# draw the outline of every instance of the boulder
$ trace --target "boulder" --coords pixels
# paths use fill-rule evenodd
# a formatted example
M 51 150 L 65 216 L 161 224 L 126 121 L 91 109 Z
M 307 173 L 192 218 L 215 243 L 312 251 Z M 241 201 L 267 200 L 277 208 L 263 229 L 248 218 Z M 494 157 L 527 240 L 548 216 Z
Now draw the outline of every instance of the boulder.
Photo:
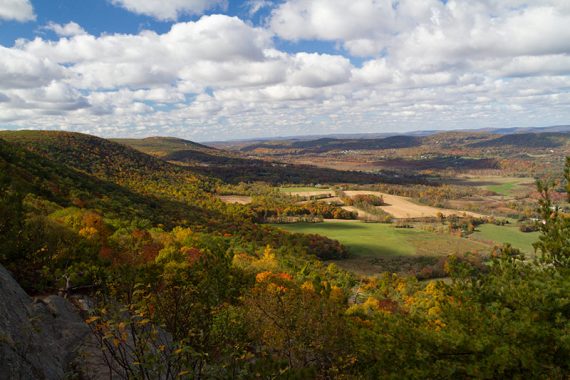
M 64 298 L 53 295 L 42 298 L 30 298 L 5 268 L 0 265 L 0 374 L 2 379 L 33 379 L 58 380 L 68 377 L 74 370 L 74 361 L 80 353 L 80 349 L 90 337 L 90 330 L 72 304 Z

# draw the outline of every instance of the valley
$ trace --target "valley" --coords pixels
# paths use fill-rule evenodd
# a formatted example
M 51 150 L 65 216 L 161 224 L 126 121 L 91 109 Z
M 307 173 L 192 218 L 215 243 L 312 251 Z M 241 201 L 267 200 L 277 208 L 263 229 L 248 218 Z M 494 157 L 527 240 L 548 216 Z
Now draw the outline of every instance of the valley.
M 570 0 L 278 0 L 0 0 L 0 380 L 570 380 Z
M 559 164 L 570 151 L 565 135 L 524 137 L 525 156 L 513 155 L 521 146 L 497 148 L 496 140 L 518 142 L 522 139 L 453 132 L 410 138 L 396 136 L 375 141 L 320 139 L 313 141 L 264 143 L 227 150 L 175 138 L 153 138 L 108 140 L 84 134 L 47 131 L 0 131 L 1 243 L 0 265 L 6 267 L 26 293 L 37 296 L 60 293 L 75 303 L 95 302 L 85 322 L 115 363 L 121 363 L 120 353 L 127 345 L 125 325 L 132 323 L 129 335 L 138 336 L 138 349 L 148 355 L 155 349 L 142 346 L 148 329 L 163 325 L 178 346 L 200 350 L 206 356 L 186 356 L 175 348 L 157 362 L 174 361 L 183 374 L 189 363 L 203 366 L 208 378 L 231 367 L 241 371 L 275 373 L 273 369 L 256 368 L 265 346 L 282 356 L 281 343 L 261 334 L 295 334 L 296 350 L 311 342 L 327 338 L 326 355 L 368 357 L 369 349 L 354 354 L 351 344 L 369 345 L 369 326 L 379 324 L 398 336 L 427 334 L 430 342 L 442 336 L 432 325 L 442 318 L 458 326 L 452 333 L 494 340 L 497 336 L 483 329 L 465 333 L 464 322 L 455 315 L 464 308 L 436 309 L 431 304 L 457 297 L 481 311 L 474 313 L 487 320 L 496 313 L 483 301 L 468 294 L 465 286 L 473 279 L 495 291 L 517 293 L 525 279 L 509 269 L 522 265 L 527 276 L 539 277 L 545 292 L 558 292 L 567 278 L 547 275 L 534 269 L 543 260 L 554 260 L 559 234 L 550 228 L 567 228 L 567 182 L 557 182 L 547 191 L 534 181 L 568 175 Z M 381 335 L 382 346 L 407 357 L 418 349 L 414 344 L 391 344 Z M 205 336 L 201 344 L 186 341 L 187 330 Z M 221 347 L 244 356 L 238 361 L 217 353 Z M 339 335 L 337 327 L 325 333 L 319 329 L 338 325 L 354 334 Z M 301 374 L 305 366 L 295 362 L 284 367 Z M 367 373 L 357 360 L 348 371 Z M 297 322 L 285 326 L 274 318 L 292 318 Z M 432 374 L 432 366 L 423 362 L 418 368 Z M 547 142 L 555 153 L 539 154 Z M 436 158 L 431 151 L 448 140 Z M 83 371 L 92 371 L 85 362 L 76 364 Z M 262 322 L 262 331 L 247 327 Z M 486 297 L 479 288 L 468 291 Z M 182 331 L 170 322 L 186 324 Z M 396 368 L 383 361 L 391 374 Z M 89 351 L 95 361 L 100 351 Z M 122 364 L 122 371 L 130 370 L 131 364 Z M 1 279 L 13 286 L 8 274 Z M 434 348 L 428 341 L 421 350 Z M 460 362 L 450 358 L 449 366 Z M 322 308 L 331 310 L 323 317 Z M 398 329 L 405 322 L 405 333 Z

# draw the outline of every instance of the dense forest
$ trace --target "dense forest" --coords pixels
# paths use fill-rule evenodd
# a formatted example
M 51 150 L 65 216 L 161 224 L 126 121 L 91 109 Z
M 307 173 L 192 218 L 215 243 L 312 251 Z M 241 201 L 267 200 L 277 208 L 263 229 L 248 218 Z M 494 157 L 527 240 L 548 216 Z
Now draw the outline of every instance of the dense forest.
M 129 379 L 329 379 L 521 378 L 568 379 L 570 371 L 570 217 L 558 208 L 550 196 L 554 183 L 538 183 L 539 202 L 535 205 L 541 234 L 534 246 L 538 254 L 531 260 L 509 245 L 489 253 L 489 259 L 483 262 L 464 257 L 448 257 L 445 270 L 449 281 L 420 281 L 414 277 L 387 273 L 374 277 L 360 277 L 340 269 L 332 260 L 342 260 L 350 254 L 340 242 L 321 236 L 288 233 L 257 222 L 267 217 L 298 214 L 351 219 L 353 215 L 331 204 L 307 202 L 293 208 L 274 193 L 255 196 L 252 205 L 224 204 L 216 195 L 227 175 L 209 175 L 215 169 L 197 170 L 191 165 L 175 164 L 115 142 L 81 134 L 53 132 L 5 132 L 0 134 L 0 264 L 8 269 L 30 295 L 61 293 L 71 300 L 89 300 L 90 307 L 82 313 L 114 377 Z M 337 182 L 365 183 L 377 175 L 347 173 Z M 419 192 L 448 194 L 456 189 L 421 185 Z M 382 205 L 383 198 L 361 196 L 355 202 Z M 570 183 L 570 157 L 566 159 L 565 180 Z M 88 378 L 77 367 L 70 376 Z M 205 154 L 215 154 L 200 146 L 191 146 Z M 224 173 L 231 171 L 232 162 L 224 162 Z M 306 166 L 308 174 L 321 169 Z M 338 172 L 323 172 L 326 179 Z M 156 149 L 156 156 L 168 154 Z

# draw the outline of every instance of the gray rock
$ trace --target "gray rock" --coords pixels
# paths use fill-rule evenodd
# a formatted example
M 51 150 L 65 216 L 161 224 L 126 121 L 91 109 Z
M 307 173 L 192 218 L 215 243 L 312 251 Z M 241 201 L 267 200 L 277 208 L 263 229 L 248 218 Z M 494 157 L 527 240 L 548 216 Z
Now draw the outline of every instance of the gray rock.
M 30 298 L 4 267 L 0 266 L 0 380 L 23 379 L 61 380 L 68 376 L 72 368 L 73 361 L 78 357 L 80 348 L 90 336 L 90 329 L 83 321 L 71 303 L 59 296 L 49 296 L 42 299 L 38 298 L 34 299 Z

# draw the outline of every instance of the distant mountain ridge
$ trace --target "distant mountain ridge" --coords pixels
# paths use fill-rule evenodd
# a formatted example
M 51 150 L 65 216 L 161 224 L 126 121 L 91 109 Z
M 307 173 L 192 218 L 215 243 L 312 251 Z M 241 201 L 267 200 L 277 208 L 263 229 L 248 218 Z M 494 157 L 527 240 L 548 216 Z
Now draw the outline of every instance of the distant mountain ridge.
M 407 148 L 421 145 L 421 141 L 418 137 L 401 135 L 397 135 L 373 139 L 343 139 L 325 138 L 314 140 L 300 141 L 294 140 L 288 145 L 281 145 L 260 143 L 246 146 L 240 150 L 246 152 L 255 150 L 259 148 L 264 148 L 268 149 L 275 148 L 301 150 L 307 153 L 321 153 L 334 150 L 365 150 L 394 149 Z
M 470 147 L 480 148 L 487 147 L 494 147 L 509 146 L 525 148 L 556 148 L 564 145 L 570 136 L 566 133 L 545 132 L 541 133 L 523 133 L 505 134 L 491 140 L 478 142 L 468 145 Z
M 293 140 L 303 141 L 323 139 L 375 139 L 396 136 L 416 136 L 420 137 L 452 132 L 476 132 L 495 134 L 543 133 L 548 132 L 570 133 L 570 125 L 556 125 L 558 126 L 536 127 L 520 127 L 498 128 L 465 129 L 449 130 L 421 130 L 406 132 L 385 132 L 377 133 L 373 132 L 367 133 L 341 133 L 320 135 L 301 135 L 269 137 L 245 139 L 240 139 L 224 141 L 219 140 L 202 143 L 208 146 L 216 147 L 231 143 L 250 143 L 274 141 Z
M 565 133 L 565 128 L 557 127 L 533 132 L 521 133 L 516 130 L 510 130 L 514 133 L 504 134 L 478 131 L 448 131 L 422 136 L 411 136 L 405 134 L 385 137 L 364 139 L 337 139 L 329 137 L 312 140 L 280 140 L 276 141 L 245 143 L 226 146 L 226 149 L 231 149 L 252 154 L 307 154 L 316 153 L 358 151 L 367 151 L 421 147 L 432 150 L 443 148 L 461 148 L 472 149 L 485 148 L 514 147 L 534 149 L 547 148 L 557 148 L 565 146 L 570 140 L 570 126 Z

